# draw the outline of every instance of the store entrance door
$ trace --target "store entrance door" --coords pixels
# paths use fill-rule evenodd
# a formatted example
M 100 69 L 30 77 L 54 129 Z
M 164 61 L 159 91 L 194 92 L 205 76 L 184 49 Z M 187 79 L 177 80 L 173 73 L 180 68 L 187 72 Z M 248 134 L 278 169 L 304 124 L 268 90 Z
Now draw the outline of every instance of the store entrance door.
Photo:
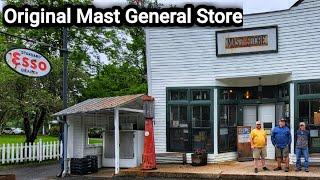
M 267 159 L 275 159 L 275 149 L 271 141 L 271 130 L 275 125 L 275 104 L 265 104 L 261 105 L 257 105 L 245 106 L 243 108 L 243 125 L 246 126 L 251 126 L 253 130 L 255 127 L 255 121 L 260 120 L 263 126 L 262 127 L 266 130 L 267 134 Z
M 273 145 L 272 146 L 271 135 L 271 130 L 275 125 L 275 104 L 263 104 L 265 105 L 260 105 L 258 109 L 258 118 L 261 122 L 263 126 L 262 126 L 266 131 L 268 135 L 267 136 L 267 159 L 275 159 L 275 149 Z

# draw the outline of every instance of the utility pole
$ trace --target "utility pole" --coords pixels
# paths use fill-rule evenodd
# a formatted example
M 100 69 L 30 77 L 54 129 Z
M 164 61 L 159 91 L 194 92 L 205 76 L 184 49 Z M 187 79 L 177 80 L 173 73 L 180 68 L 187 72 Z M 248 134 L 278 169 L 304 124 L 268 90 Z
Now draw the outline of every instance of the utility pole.
M 64 61 L 63 66 L 63 109 L 66 109 L 68 106 L 68 52 L 67 48 L 68 40 L 68 35 L 67 28 L 65 27 L 63 27 L 63 57 Z M 66 114 L 63 117 L 64 124 L 63 141 L 63 162 L 64 168 L 62 176 L 63 177 L 67 176 L 68 174 L 69 169 L 68 168 L 67 149 L 68 128 L 68 127 Z

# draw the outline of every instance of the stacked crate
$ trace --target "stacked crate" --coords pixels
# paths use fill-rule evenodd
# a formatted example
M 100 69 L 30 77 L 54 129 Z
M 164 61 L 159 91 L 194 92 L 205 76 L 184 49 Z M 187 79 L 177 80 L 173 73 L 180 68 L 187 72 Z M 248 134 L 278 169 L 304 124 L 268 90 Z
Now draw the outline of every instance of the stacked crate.
M 91 163 L 91 172 L 97 172 L 98 170 L 98 156 L 90 155 L 85 157 L 89 159 L 90 159 Z
M 70 163 L 71 169 L 71 174 L 82 175 L 83 175 L 96 172 L 98 171 L 98 165 L 97 156 L 88 156 L 84 158 L 71 158 L 71 165 Z

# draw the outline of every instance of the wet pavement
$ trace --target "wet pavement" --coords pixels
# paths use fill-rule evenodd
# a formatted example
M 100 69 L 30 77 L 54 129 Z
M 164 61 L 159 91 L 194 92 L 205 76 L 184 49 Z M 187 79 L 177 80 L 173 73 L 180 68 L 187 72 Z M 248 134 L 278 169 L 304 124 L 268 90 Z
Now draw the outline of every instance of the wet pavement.
M 31 180 L 29 179 L 39 180 L 48 179 L 48 177 L 55 177 L 58 172 L 60 168 L 58 162 L 52 162 L 48 163 L 44 162 L 45 163 L 34 164 L 30 164 L 16 165 L 5 167 L 0 167 L 0 175 L 7 174 L 15 174 L 17 180 Z

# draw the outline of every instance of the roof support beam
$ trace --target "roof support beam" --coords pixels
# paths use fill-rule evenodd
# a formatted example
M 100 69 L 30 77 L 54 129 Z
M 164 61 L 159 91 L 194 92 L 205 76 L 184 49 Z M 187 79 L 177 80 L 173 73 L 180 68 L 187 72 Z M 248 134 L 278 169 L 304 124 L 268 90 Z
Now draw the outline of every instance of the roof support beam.
M 117 108 L 118 110 L 125 111 L 133 112 L 142 113 L 145 111 L 143 110 L 138 109 L 126 108 Z

